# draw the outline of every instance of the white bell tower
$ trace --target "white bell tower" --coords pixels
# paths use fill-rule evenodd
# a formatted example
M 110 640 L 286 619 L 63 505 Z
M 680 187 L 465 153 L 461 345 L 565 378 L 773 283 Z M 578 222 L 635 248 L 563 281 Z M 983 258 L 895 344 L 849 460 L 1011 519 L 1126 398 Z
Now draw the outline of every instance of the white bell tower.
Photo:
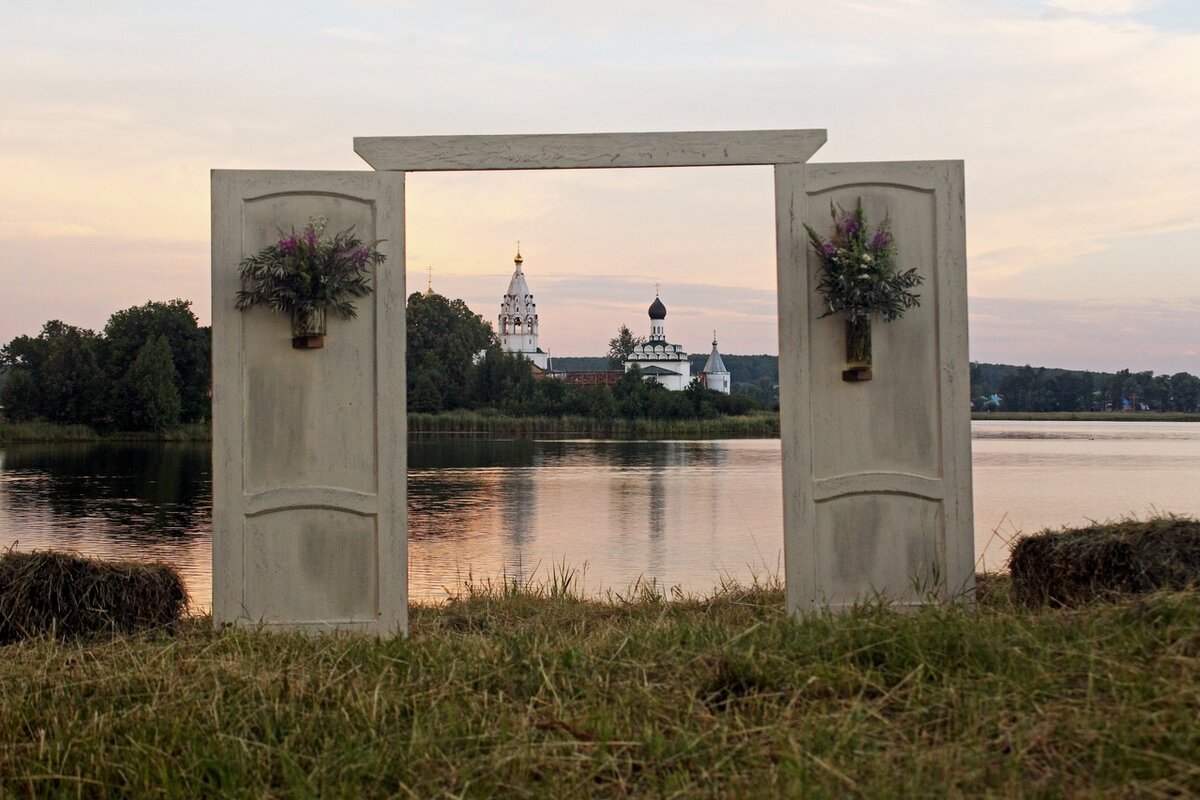
M 523 271 L 523 260 L 518 243 L 514 264 L 515 268 L 506 293 L 501 302 L 497 330 L 501 346 L 505 351 L 522 355 L 542 370 L 548 370 L 550 366 L 549 355 L 538 346 L 538 317 L 535 304 Z

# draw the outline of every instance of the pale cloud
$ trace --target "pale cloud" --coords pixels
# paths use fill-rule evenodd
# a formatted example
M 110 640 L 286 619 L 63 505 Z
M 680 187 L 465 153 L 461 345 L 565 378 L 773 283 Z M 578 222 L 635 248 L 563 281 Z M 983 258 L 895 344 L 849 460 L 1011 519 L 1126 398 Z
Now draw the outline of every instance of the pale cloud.
M 381 37 L 377 33 L 363 29 L 334 27 L 322 28 L 322 34 L 331 38 L 348 41 L 372 43 L 381 41 Z
M 8 220 L 0 219 L 0 239 L 60 238 L 75 238 L 95 236 L 98 232 L 95 228 L 87 225 L 60 220 Z
M 1117 15 L 1126 15 L 1146 8 L 1152 4 L 1143 0 L 1048 0 L 1047 4 L 1051 7 L 1072 13 L 1106 16 Z

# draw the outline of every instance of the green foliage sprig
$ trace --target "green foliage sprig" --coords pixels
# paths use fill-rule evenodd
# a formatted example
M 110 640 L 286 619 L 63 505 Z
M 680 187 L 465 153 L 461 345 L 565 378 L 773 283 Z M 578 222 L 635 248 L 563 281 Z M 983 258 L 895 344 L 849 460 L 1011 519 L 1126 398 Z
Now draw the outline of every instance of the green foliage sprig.
M 848 211 L 831 203 L 831 214 L 834 226 L 832 235 L 827 241 L 809 226 L 805 225 L 810 241 L 821 262 L 818 287 L 825 300 L 826 310 L 822 317 L 843 311 L 850 322 L 868 319 L 872 313 L 878 313 L 888 322 L 901 317 L 907 309 L 919 306 L 919 295 L 910 291 L 924 282 L 914 267 L 901 272 L 895 264 L 895 242 L 889 229 L 891 221 L 886 217 L 869 238 L 862 203 L 859 197 L 853 210 Z
M 314 216 L 300 233 L 282 234 L 280 240 L 241 262 L 240 271 L 244 288 L 237 293 L 237 308 L 244 310 L 256 305 L 265 305 L 276 311 L 288 313 L 299 307 L 324 308 L 344 318 L 356 317 L 356 307 L 350 298 L 367 296 L 373 291 L 369 281 L 371 270 L 384 263 L 386 257 L 376 249 L 379 241 L 365 243 L 349 228 L 330 237 L 323 234 L 328 221 Z

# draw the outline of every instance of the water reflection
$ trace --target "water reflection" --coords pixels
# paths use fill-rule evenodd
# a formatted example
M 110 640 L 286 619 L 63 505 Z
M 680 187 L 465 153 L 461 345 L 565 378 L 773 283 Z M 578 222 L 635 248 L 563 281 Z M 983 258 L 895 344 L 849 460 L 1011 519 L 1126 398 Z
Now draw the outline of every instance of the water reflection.
M 207 444 L 124 443 L 120 444 L 58 443 L 13 445 L 0 450 L 0 546 L 16 544 L 23 550 L 47 548 L 68 549 L 103 557 L 165 559 L 179 566 L 196 600 L 206 607 L 211 596 L 211 485 L 210 450 Z
M 640 578 L 693 585 L 700 591 L 714 585 L 722 569 L 744 575 L 749 564 L 758 572 L 775 570 L 780 554 L 778 466 L 778 442 L 769 441 L 640 442 L 583 440 L 474 440 L 467 438 L 425 437 L 410 441 L 409 512 L 413 534 L 410 546 L 410 580 L 414 596 L 437 596 L 468 576 L 542 577 L 560 565 L 587 566 L 588 587 L 624 589 Z M 466 542 L 457 533 L 461 525 L 480 533 Z M 456 486 L 452 498 L 446 497 L 442 483 L 449 476 Z M 446 519 L 454 519 L 453 531 L 446 530 Z M 473 459 L 475 468 L 461 466 Z
M 441 599 L 469 577 L 540 577 L 561 564 L 587 567 L 587 590 L 624 589 L 640 578 L 706 592 L 725 574 L 738 578 L 783 571 L 779 441 L 775 440 L 642 442 L 557 439 L 549 440 L 414 436 L 409 447 L 408 495 L 411 594 L 414 599 Z M 163 558 L 177 563 L 202 606 L 211 596 L 211 477 L 207 444 L 57 444 L 6 446 L 0 450 L 0 547 L 19 540 L 21 549 L 52 547 L 107 557 Z M 1200 515 L 1200 425 L 1141 423 L 983 423 L 973 425 L 976 551 L 984 568 L 1000 568 L 1007 557 L 1005 539 L 1013 533 L 1151 511 Z
M 10 510 L 19 520 L 29 509 L 49 510 L 62 527 L 102 524 L 115 536 L 136 539 L 148 536 L 185 536 L 208 521 L 208 506 L 211 495 L 209 452 L 208 445 L 126 444 L 118 446 L 94 444 L 32 444 L 8 448 L 4 454 L 4 491 Z

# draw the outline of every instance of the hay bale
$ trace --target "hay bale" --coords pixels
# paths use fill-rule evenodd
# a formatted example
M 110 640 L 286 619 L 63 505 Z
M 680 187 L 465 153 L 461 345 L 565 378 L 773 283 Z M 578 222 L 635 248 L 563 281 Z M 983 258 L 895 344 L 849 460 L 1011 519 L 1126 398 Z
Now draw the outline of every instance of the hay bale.
M 131 561 L 107 561 L 81 557 L 75 554 L 49 551 L 17 552 L 11 548 L 0 555 L 0 644 L 36 636 L 52 635 L 62 640 L 104 632 L 130 633 L 141 630 L 168 627 L 175 623 L 186 608 L 188 599 L 183 581 L 177 570 L 168 564 Z
M 1047 530 L 1018 540 L 1012 549 L 1009 561 L 1013 593 L 1017 600 L 1029 605 L 1069 606 L 1094 599 L 1164 589 L 1178 590 L 1200 583 L 1200 521 L 1183 517 L 1161 517 L 1142 522 L 1129 520 L 1058 531 Z

